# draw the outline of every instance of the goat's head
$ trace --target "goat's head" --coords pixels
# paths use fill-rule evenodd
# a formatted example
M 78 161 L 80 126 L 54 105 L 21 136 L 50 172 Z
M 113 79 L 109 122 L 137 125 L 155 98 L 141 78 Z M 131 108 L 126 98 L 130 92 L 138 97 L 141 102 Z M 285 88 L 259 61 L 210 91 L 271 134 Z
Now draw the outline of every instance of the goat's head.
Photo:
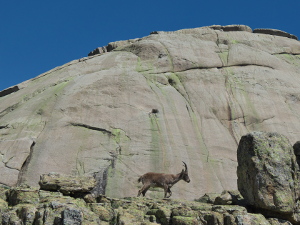
M 190 178 L 189 178 L 187 166 L 185 162 L 183 162 L 185 167 L 185 169 L 183 169 L 180 175 L 181 179 L 187 182 L 188 184 L 190 182 Z

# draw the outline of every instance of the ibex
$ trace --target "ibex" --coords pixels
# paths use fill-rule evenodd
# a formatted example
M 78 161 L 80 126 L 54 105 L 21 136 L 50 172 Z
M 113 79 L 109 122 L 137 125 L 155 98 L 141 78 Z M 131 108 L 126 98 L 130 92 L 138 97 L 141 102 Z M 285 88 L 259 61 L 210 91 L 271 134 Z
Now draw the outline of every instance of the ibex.
M 188 174 L 187 164 L 183 162 L 185 167 L 185 171 L 183 168 L 182 171 L 178 174 L 169 174 L 159 173 L 149 172 L 141 176 L 138 180 L 138 182 L 142 182 L 143 183 L 143 187 L 139 190 L 138 194 L 138 198 L 142 193 L 144 197 L 146 193 L 150 187 L 156 187 L 163 188 L 164 190 L 164 198 L 169 198 L 172 194 L 170 188 L 179 181 L 182 180 L 186 181 L 188 184 L 190 181 Z M 167 193 L 169 193 L 169 196 L 167 197 Z

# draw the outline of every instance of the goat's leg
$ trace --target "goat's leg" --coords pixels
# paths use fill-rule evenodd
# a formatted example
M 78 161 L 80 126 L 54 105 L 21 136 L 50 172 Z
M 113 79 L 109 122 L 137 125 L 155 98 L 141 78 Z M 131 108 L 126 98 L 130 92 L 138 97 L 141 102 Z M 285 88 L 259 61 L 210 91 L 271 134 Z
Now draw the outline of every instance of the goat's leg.
M 169 194 L 168 198 L 170 198 L 172 194 L 172 190 L 171 192 L 170 188 L 168 188 L 168 192 Z
M 144 185 L 139 191 L 137 197 L 141 196 L 139 195 L 142 194 L 143 194 L 144 197 L 146 193 L 150 187 L 150 185 L 144 184 Z
M 168 186 L 164 186 L 164 198 L 168 198 L 171 196 L 167 197 L 167 193 L 168 194 L 170 190 Z
M 144 197 L 146 193 L 150 187 L 151 186 L 147 187 L 142 193 Z

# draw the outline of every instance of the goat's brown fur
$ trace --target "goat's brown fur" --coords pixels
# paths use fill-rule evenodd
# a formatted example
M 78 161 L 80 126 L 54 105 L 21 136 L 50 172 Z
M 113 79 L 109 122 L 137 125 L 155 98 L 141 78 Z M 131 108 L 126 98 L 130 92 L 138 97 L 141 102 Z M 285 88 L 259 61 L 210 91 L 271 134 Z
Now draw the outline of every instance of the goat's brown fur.
M 141 176 L 138 180 L 138 182 L 142 182 L 143 183 L 143 187 L 139 190 L 138 195 L 143 194 L 144 197 L 146 193 L 150 187 L 156 187 L 163 188 L 164 190 L 165 195 L 164 196 L 165 198 L 169 198 L 172 194 L 170 188 L 179 181 L 183 180 L 189 183 L 190 181 L 186 164 L 183 161 L 186 170 L 182 170 L 180 173 L 176 174 L 171 174 L 159 173 L 149 172 Z M 169 193 L 169 196 L 166 195 Z

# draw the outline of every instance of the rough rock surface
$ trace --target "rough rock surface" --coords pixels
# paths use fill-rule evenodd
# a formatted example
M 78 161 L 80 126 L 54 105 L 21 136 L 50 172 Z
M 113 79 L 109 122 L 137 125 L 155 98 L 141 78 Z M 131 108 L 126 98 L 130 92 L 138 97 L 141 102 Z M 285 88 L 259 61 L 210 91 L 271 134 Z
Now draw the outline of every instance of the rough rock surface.
M 237 171 L 238 179 L 238 188 L 245 200 L 245 203 L 263 211 L 265 215 L 276 216 L 280 218 L 287 219 L 296 224 L 300 224 L 300 210 L 299 206 L 300 190 L 299 181 L 300 183 L 300 177 L 299 166 L 296 160 L 293 148 L 288 139 L 284 136 L 277 133 L 253 132 L 242 137 L 237 151 L 238 165 Z
M 5 200 L 0 199 L 0 224 L 4 225 L 9 224 L 19 225 L 23 224 L 30 225 L 44 224 L 51 225 L 96 225 L 101 224 L 107 225 L 111 224 L 122 225 L 153 225 L 157 224 L 168 225 L 189 225 L 193 224 L 226 225 L 249 225 L 253 224 L 268 225 L 291 225 L 290 222 L 273 217 L 266 218 L 261 213 L 249 213 L 245 207 L 237 205 L 231 205 L 213 204 L 202 202 L 181 200 L 137 198 L 135 197 L 118 199 L 104 196 L 100 196 L 92 202 L 87 202 L 80 198 L 73 198 L 69 196 L 64 196 L 59 192 L 52 192 L 29 188 L 19 188 L 4 189 L 8 196 Z M 0 191 L 4 188 L 0 186 Z
M 296 36 L 283 31 L 275 29 L 255 29 L 254 28 L 253 33 L 260 33 L 273 35 L 285 37 L 291 38 L 297 40 L 298 40 L 298 37 Z
M 227 31 L 206 27 L 170 32 L 158 32 L 146 37 L 130 41 L 111 43 L 114 49 L 108 52 L 73 61 L 20 84 L 15 92 L 7 92 L 0 97 L 0 183 L 11 186 L 24 183 L 37 187 L 40 174 L 54 172 L 75 175 L 94 175 L 98 183 L 98 192 L 113 197 L 135 196 L 140 187 L 137 180 L 140 175 L 150 171 L 155 172 L 178 173 L 182 170 L 181 161 L 187 162 L 191 183 L 179 182 L 172 189 L 172 197 L 190 199 L 208 192 L 221 192 L 225 189 L 237 189 L 236 169 L 237 165 L 236 151 L 240 137 L 253 130 L 275 131 L 285 134 L 293 144 L 299 140 L 300 113 L 300 42 L 289 38 L 246 31 Z M 162 197 L 163 193 L 155 190 L 146 194 L 153 197 Z
M 75 176 L 63 175 L 56 173 L 48 173 L 50 174 L 45 174 L 41 175 L 39 183 L 41 190 L 56 191 L 58 191 L 64 194 L 68 194 L 73 193 L 71 194 L 80 193 L 87 193 L 91 191 L 95 188 L 96 184 L 96 180 L 92 177 L 84 176 Z

